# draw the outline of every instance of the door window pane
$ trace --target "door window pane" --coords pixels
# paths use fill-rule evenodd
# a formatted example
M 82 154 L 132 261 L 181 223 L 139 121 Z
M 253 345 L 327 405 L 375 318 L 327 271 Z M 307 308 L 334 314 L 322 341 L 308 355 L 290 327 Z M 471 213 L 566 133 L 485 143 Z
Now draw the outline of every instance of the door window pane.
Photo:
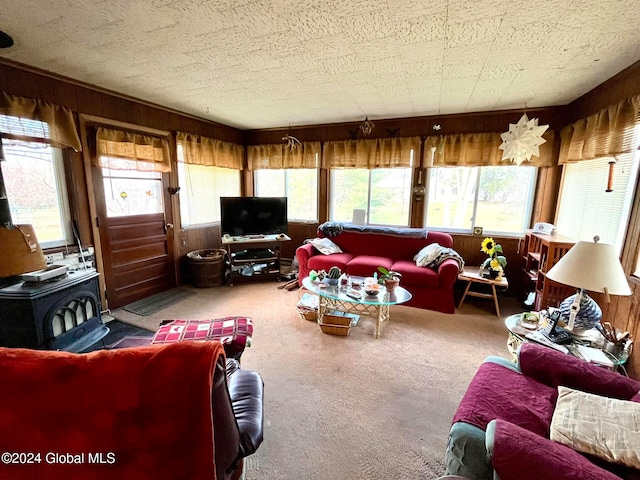
M 13 224 L 33 224 L 38 241 L 45 248 L 71 244 L 70 227 L 70 219 L 63 163 L 61 150 L 45 144 L 3 139 L 4 150 L 6 161 L 2 162 L 2 168 Z
M 136 170 L 136 165 L 144 163 L 121 159 L 112 159 L 118 161 L 124 168 L 129 164 L 133 170 L 116 170 L 102 167 L 102 171 L 107 217 L 117 217 L 146 214 L 163 213 L 162 182 L 161 172 Z M 113 162 L 110 157 L 109 162 Z

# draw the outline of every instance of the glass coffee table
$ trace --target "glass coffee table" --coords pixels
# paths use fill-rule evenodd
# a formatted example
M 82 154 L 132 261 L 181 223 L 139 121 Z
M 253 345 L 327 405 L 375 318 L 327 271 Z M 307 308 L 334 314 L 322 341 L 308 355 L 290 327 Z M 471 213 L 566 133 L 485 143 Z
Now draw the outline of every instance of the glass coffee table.
M 349 313 L 369 316 L 375 318 L 375 339 L 380 337 L 382 322 L 389 320 L 389 306 L 404 303 L 411 299 L 413 295 L 401 286 L 397 286 L 392 292 L 388 292 L 383 288 L 375 295 L 369 296 L 360 288 L 361 298 L 353 298 L 347 295 L 349 288 L 339 286 L 327 286 L 321 282 L 314 282 L 307 276 L 303 281 L 303 287 L 319 296 L 318 323 L 322 322 L 322 317 L 327 310 L 334 310 Z M 351 277 L 351 281 L 359 281 L 364 285 L 364 278 L 358 277 Z

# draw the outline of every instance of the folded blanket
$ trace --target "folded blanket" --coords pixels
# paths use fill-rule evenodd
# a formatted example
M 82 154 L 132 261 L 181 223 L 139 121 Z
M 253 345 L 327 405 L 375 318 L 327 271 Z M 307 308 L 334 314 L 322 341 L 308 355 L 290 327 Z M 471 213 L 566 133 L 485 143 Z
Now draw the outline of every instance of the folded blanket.
M 166 345 L 102 351 L 87 354 L 0 348 L 0 452 L 24 453 L 29 456 L 16 457 L 16 462 L 0 463 L 0 477 L 15 480 L 41 478 L 49 480 L 102 479 L 214 479 L 215 472 L 211 393 L 214 366 L 223 349 L 219 342 L 184 342 Z
M 426 238 L 428 231 L 427 229 L 409 228 L 403 228 L 389 227 L 370 225 L 361 225 L 349 223 L 325 222 L 317 228 L 326 237 L 334 237 L 339 235 L 344 231 L 356 233 L 373 234 L 380 234 L 413 238 Z
M 438 253 L 433 260 L 426 265 L 437 270 L 444 261 L 448 259 L 454 259 L 458 264 L 460 273 L 463 271 L 465 263 L 464 260 L 458 252 L 451 248 L 447 247 L 441 247 Z

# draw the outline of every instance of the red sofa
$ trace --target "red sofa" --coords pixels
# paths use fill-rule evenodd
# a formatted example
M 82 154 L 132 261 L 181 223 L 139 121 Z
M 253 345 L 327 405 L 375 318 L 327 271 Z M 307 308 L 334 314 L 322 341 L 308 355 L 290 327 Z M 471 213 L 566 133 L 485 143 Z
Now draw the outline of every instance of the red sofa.
M 318 229 L 318 238 L 328 238 L 341 248 L 342 253 L 323 254 L 310 243 L 298 247 L 295 254 L 299 264 L 298 283 L 302 286 L 302 280 L 313 270 L 329 270 L 333 265 L 352 276 L 372 277 L 380 266 L 403 274 L 400 284 L 412 294 L 412 298 L 406 305 L 448 313 L 454 313 L 455 307 L 453 296 L 453 288 L 459 272 L 459 263 L 453 259 L 447 259 L 442 262 L 437 270 L 427 267 L 418 267 L 413 259 L 420 250 L 429 244 L 437 243 L 443 247 L 453 248 L 453 239 L 449 234 L 440 232 L 428 232 L 423 229 L 396 229 L 368 226 L 351 230 L 346 228 L 340 234 L 328 237 L 323 234 L 323 224 Z

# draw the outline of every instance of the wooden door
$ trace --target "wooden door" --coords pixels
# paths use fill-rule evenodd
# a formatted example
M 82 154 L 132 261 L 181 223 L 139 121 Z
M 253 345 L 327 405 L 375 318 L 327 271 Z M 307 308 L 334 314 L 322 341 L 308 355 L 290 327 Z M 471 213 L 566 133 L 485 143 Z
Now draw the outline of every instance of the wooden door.
M 167 180 L 167 174 L 121 170 L 117 171 L 93 167 L 93 175 L 102 252 L 107 301 L 110 309 L 117 308 L 176 286 L 174 255 L 173 250 L 173 226 L 171 222 L 170 208 L 165 210 L 165 205 L 170 205 L 167 189 L 163 187 Z

